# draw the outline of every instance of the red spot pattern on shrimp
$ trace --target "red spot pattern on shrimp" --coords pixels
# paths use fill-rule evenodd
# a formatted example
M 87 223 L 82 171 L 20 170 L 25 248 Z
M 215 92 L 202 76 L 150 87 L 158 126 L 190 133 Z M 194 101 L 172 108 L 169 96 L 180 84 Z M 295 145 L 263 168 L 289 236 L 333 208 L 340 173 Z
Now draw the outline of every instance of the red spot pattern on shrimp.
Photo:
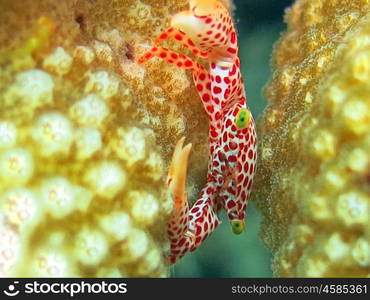
M 219 87 L 217 86 L 216 85 L 213 89 L 214 94 L 220 94 L 222 91 L 223 90 Z
M 230 42 L 233 44 L 235 44 L 236 40 L 236 34 L 237 33 L 233 32 L 231 34 Z
M 204 102 L 208 102 L 210 99 L 211 98 L 209 94 L 203 94 L 202 99 Z
M 255 124 L 252 117 L 245 128 L 238 129 L 236 123 L 240 110 L 249 111 L 246 102 L 243 80 L 241 75 L 236 32 L 228 12 L 218 0 L 211 0 L 215 5 L 215 9 L 203 16 L 195 14 L 199 1 L 195 0 L 191 2 L 190 10 L 185 14 L 190 22 L 197 20 L 197 26 L 184 28 L 192 28 L 187 32 L 171 26 L 155 40 L 155 46 L 140 58 L 138 62 L 143 63 L 154 57 L 158 57 L 173 65 L 192 72 L 195 86 L 209 119 L 209 156 L 207 180 L 206 184 L 200 193 L 199 198 L 189 211 L 187 199 L 180 205 L 176 204 L 168 225 L 167 232 L 172 246 L 167 260 L 172 263 L 188 252 L 196 249 L 212 232 L 220 223 L 216 213 L 222 208 L 226 209 L 230 221 L 237 220 L 243 222 L 255 171 L 257 155 Z M 188 57 L 157 45 L 166 39 L 173 39 L 185 46 L 197 57 L 208 60 L 209 67 L 205 68 L 196 61 Z M 176 180 L 170 177 L 166 182 L 169 186 Z M 174 200 L 186 196 L 182 195 L 174 195 Z
M 188 67 L 192 66 L 192 62 L 190 60 L 186 60 L 185 62 L 185 66 Z

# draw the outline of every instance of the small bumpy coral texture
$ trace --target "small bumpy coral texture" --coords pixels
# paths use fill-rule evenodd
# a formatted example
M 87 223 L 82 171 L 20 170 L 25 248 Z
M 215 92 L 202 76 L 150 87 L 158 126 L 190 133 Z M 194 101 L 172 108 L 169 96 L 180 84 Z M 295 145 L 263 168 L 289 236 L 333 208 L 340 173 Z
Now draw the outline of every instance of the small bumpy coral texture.
M 0 54 L 0 276 L 166 276 L 168 272 L 164 257 L 169 245 L 166 236 L 166 224 L 173 205 L 163 181 L 174 143 L 184 134 L 198 148 L 193 157 L 193 182 L 204 176 L 207 168 L 203 158 L 207 156 L 207 120 L 195 92 L 191 91 L 191 78 L 187 73 L 154 60 L 144 68 L 135 63 L 135 58 L 148 48 L 153 37 L 165 28 L 171 15 L 185 8 L 187 1 L 56 1 L 49 0 L 20 2 L 4 0 L 1 5 Z
M 261 158 L 254 196 L 257 204 L 264 216 L 262 235 L 265 242 L 274 252 L 273 267 L 276 276 L 370 276 L 370 84 L 370 6 L 368 0 L 299 0 L 286 13 L 288 29 L 277 44 L 274 51 L 274 75 L 266 90 L 268 106 L 259 125 Z

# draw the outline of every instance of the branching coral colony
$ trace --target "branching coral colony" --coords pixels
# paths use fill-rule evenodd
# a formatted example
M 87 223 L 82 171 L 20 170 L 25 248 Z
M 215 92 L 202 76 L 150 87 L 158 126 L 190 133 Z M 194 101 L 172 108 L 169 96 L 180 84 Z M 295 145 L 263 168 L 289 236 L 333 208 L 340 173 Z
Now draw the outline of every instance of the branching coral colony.
M 144 66 L 137 64 L 131 56 L 139 56 L 143 44 L 153 33 L 164 29 L 169 16 L 183 10 L 188 1 L 182 0 L 101 0 L 97 1 L 53 0 L 23 1 L 2 0 L 0 14 L 0 276 L 56 276 L 69 277 L 104 276 L 158 277 L 168 275 L 168 267 L 163 254 L 168 252 L 170 244 L 166 236 L 166 227 L 173 203 L 163 179 L 166 173 L 166 162 L 171 160 L 172 148 L 167 146 L 186 134 L 198 151 L 192 154 L 190 163 L 192 170 L 189 193 L 198 189 L 197 183 L 202 181 L 207 167 L 203 157 L 207 154 L 207 123 L 201 106 L 197 106 L 196 92 L 188 89 L 192 77 L 164 62 L 152 60 Z
M 370 199 L 369 192 L 370 154 L 370 84 L 370 3 L 366 0 L 299 0 L 287 12 L 288 29 L 276 45 L 273 56 L 274 66 L 274 75 L 266 90 L 266 96 L 269 102 L 259 125 L 260 149 L 259 171 L 254 186 L 253 197 L 263 216 L 262 237 L 273 252 L 273 269 L 276 276 L 370 276 Z
M 192 72 L 195 85 L 209 118 L 209 161 L 207 183 L 200 193 L 200 197 L 189 211 L 185 188 L 185 182 L 187 163 L 191 145 L 183 147 L 184 139 L 180 140 L 176 146 L 168 175 L 167 183 L 171 191 L 175 206 L 168 227 L 168 233 L 171 243 L 171 251 L 168 259 L 172 263 L 189 251 L 195 250 L 212 232 L 220 222 L 216 214 L 222 207 L 226 210 L 234 233 L 239 234 L 244 230 L 244 224 L 245 212 L 254 175 L 257 156 L 256 135 L 254 121 L 246 104 L 246 100 L 238 55 L 237 36 L 229 13 L 219 1 L 193 0 L 190 4 L 190 10 L 175 15 L 172 19 L 170 28 L 160 35 L 151 49 L 139 59 L 140 64 L 154 57 L 158 57 L 178 67 Z M 209 71 L 195 61 L 186 56 L 156 45 L 167 39 L 175 39 L 181 43 L 197 56 L 209 62 Z
M 115 74 L 103 69 L 91 73 L 86 70 L 96 54 L 88 47 L 77 46 L 73 57 L 61 46 L 57 47 L 39 61 L 36 55 L 48 50 L 48 44 L 51 36 L 58 33 L 55 24 L 48 17 L 40 17 L 34 25 L 26 39 L 19 44 L 16 50 L 5 54 L 1 73 L 0 154 L 0 276 L 140 276 L 161 276 L 166 274 L 166 268 L 162 262 L 161 254 L 162 250 L 146 230 L 156 222 L 161 222 L 160 209 L 166 210 L 164 203 L 159 200 L 156 195 L 141 188 L 133 188 L 124 196 L 127 185 L 135 185 L 132 174 L 137 171 L 137 161 L 147 158 L 140 182 L 161 182 L 162 170 L 160 159 L 153 150 L 151 159 L 147 150 L 148 137 L 154 133 L 130 126 L 122 127 L 115 122 L 112 113 L 110 124 L 107 120 L 111 109 L 109 100 L 119 97 L 124 105 L 125 99 L 121 94 L 129 91 Z M 85 71 L 88 80 L 76 80 L 76 86 L 71 88 L 73 80 L 70 76 L 72 69 L 83 79 Z M 104 135 L 109 143 L 104 144 Z M 38 68 L 29 67 L 37 64 Z

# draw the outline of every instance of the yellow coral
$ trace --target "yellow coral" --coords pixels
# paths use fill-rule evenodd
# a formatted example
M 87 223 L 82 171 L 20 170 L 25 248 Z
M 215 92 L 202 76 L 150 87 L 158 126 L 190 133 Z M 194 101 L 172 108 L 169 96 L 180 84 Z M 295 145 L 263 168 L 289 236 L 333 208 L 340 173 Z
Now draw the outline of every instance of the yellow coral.
M 167 220 L 172 208 L 163 179 L 174 145 L 181 135 L 186 135 L 196 148 L 191 165 L 193 186 L 198 189 L 205 179 L 207 150 L 207 117 L 192 85 L 191 75 L 155 59 L 144 67 L 137 64 L 134 60 L 148 48 L 157 34 L 166 28 L 171 15 L 186 8 L 187 1 L 147 0 L 60 1 L 46 0 L 21 2 L 6 0 L 1 3 L 0 56 L 0 275 L 12 276 L 166 276 L 168 271 L 163 257 L 168 248 L 166 229 Z M 356 257 L 363 259 L 357 250 Z M 360 243 L 358 249 L 365 247 Z
M 370 61 L 370 27 L 369 0 L 299 0 L 287 12 L 288 29 L 276 45 L 273 58 L 274 66 L 273 77 L 265 91 L 269 102 L 259 125 L 261 159 L 259 163 L 259 170 L 254 187 L 254 198 L 264 217 L 262 235 L 265 242 L 274 252 L 273 269 L 276 276 L 370 276 L 369 250 L 370 230 L 369 162 L 370 158 L 370 103 L 369 99 Z

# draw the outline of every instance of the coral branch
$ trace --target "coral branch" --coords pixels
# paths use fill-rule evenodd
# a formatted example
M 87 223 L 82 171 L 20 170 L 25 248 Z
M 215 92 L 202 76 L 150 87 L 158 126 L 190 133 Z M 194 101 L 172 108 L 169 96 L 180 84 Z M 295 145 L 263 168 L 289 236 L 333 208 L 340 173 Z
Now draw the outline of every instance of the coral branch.
M 265 242 L 272 250 L 274 255 L 273 268 L 276 276 L 370 276 L 370 198 L 369 194 L 370 152 L 369 134 L 370 120 L 369 82 L 370 78 L 370 26 L 369 1 L 357 0 L 350 1 L 332 0 L 299 0 L 287 12 L 288 29 L 276 45 L 273 57 L 274 67 L 273 77 L 265 91 L 269 102 L 259 125 L 260 153 L 259 173 L 255 182 L 254 198 L 264 217 L 262 235 Z

